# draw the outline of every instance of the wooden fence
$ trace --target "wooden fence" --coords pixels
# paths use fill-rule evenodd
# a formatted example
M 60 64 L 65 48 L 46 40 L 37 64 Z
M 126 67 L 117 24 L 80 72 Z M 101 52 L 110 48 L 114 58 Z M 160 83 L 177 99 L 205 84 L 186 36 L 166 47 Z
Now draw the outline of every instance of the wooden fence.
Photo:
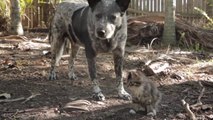
M 54 9 L 59 0 L 34 0 L 33 5 L 27 8 L 26 11 L 26 15 L 23 19 L 23 26 L 26 28 L 46 28 L 48 27 L 52 17 L 54 13 Z M 207 11 L 207 14 L 212 17 L 213 15 L 213 0 L 173 0 L 175 1 L 176 9 L 176 15 L 180 17 L 185 18 L 191 22 L 194 22 L 195 20 L 199 21 L 202 17 L 195 9 L 194 11 L 194 7 L 197 7 L 205 11 Z M 166 2 L 165 1 L 167 0 L 131 0 L 131 3 L 128 10 L 128 14 L 131 16 L 152 15 L 164 16 Z
M 49 25 L 52 17 L 53 17 L 55 9 L 55 6 L 59 3 L 58 0 L 52 1 L 54 0 L 33 0 L 33 4 L 31 6 L 27 7 L 27 9 L 25 11 L 25 15 L 22 19 L 24 28 L 30 29 L 31 28 L 48 28 Z
M 198 20 L 202 18 L 203 17 L 199 12 L 194 9 L 196 7 L 203 10 L 207 12 L 208 15 L 212 17 L 213 15 L 213 0 L 174 0 L 174 6 L 176 6 L 176 16 L 187 19 L 188 20 L 191 22 L 194 20 Z M 129 8 L 129 15 L 134 16 L 139 16 L 144 15 L 142 16 L 149 15 L 155 15 L 164 16 L 166 4 L 166 0 L 132 0 L 130 5 Z

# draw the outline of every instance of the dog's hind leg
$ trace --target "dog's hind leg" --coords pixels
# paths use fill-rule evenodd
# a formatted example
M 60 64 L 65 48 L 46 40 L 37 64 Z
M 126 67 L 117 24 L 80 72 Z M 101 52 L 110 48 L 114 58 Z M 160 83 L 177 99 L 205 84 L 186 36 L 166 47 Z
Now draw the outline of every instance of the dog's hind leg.
M 121 99 L 129 100 L 131 99 L 131 95 L 125 91 L 123 83 L 123 74 L 122 76 L 123 72 L 123 61 L 124 51 L 123 53 L 121 49 L 117 49 L 113 51 L 114 66 L 116 77 L 118 83 L 117 84 L 117 88 L 119 97 L 123 98 Z
M 59 35 L 61 34 L 52 34 L 52 36 L 49 36 L 52 38 L 51 47 L 51 52 L 52 56 L 51 59 L 52 59 L 51 63 L 51 67 L 49 75 L 49 80 L 55 80 L 56 78 L 56 70 L 55 72 L 56 66 L 58 66 L 60 60 L 63 53 L 65 42 L 64 38 L 61 36 Z
M 77 55 L 80 47 L 76 44 L 74 43 L 73 42 L 71 46 L 72 50 L 70 53 L 69 64 L 69 69 L 68 67 L 69 71 L 68 75 L 70 80 L 77 80 L 77 77 L 74 72 L 74 62 Z

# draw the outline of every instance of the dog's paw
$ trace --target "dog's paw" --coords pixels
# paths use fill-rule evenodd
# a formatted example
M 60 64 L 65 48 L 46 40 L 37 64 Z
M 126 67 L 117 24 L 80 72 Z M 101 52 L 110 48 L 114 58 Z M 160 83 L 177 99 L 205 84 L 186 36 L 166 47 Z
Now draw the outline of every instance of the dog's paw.
M 132 100 L 132 96 L 128 93 L 125 91 L 120 91 L 118 94 L 119 97 L 125 100 Z
M 69 73 L 68 75 L 70 80 L 78 80 L 78 77 L 73 73 Z
M 56 73 L 52 71 L 49 73 L 49 80 L 56 80 L 57 78 Z
M 93 95 L 93 99 L 95 99 L 97 101 L 104 101 L 105 100 L 105 96 L 100 92 L 98 93 L 94 93 Z

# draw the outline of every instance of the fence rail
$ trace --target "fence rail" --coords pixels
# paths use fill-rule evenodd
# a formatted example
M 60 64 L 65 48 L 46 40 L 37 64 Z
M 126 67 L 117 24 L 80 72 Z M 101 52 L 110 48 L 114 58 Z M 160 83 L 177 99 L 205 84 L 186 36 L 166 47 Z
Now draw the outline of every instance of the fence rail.
M 49 27 L 49 23 L 54 13 L 54 10 L 55 6 L 58 2 L 57 1 L 59 0 L 34 0 L 33 5 L 30 7 L 26 9 L 26 15 L 23 19 L 23 26 L 26 28 L 47 28 L 48 25 Z M 174 0 L 174 2 L 176 6 L 176 15 L 177 15 L 190 21 L 198 21 L 201 19 L 201 15 L 195 10 L 194 11 L 194 7 L 197 7 L 205 11 L 207 11 L 207 13 L 211 18 L 213 15 L 213 0 Z M 165 8 L 166 4 L 166 0 L 131 0 L 131 2 L 128 10 L 128 14 L 131 16 L 151 15 L 164 16 Z
M 174 0 L 174 4 L 176 7 L 176 15 L 180 16 L 178 17 L 189 18 L 200 18 L 201 16 L 199 12 L 194 9 L 196 7 L 205 11 L 207 11 L 207 13 L 209 16 L 213 16 L 213 1 L 211 0 Z M 166 0 L 132 0 L 130 5 L 129 8 L 129 13 L 131 16 L 146 15 L 152 15 L 152 14 L 156 15 L 160 15 L 160 16 L 164 15 L 166 4 Z

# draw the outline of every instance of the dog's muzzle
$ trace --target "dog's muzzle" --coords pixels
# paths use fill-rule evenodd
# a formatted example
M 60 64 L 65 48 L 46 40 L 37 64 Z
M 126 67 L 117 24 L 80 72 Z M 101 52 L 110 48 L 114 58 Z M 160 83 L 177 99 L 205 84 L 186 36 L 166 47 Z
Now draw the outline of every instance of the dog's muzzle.
M 106 37 L 106 31 L 104 30 L 101 30 L 97 31 L 98 38 L 99 37 L 105 39 Z

